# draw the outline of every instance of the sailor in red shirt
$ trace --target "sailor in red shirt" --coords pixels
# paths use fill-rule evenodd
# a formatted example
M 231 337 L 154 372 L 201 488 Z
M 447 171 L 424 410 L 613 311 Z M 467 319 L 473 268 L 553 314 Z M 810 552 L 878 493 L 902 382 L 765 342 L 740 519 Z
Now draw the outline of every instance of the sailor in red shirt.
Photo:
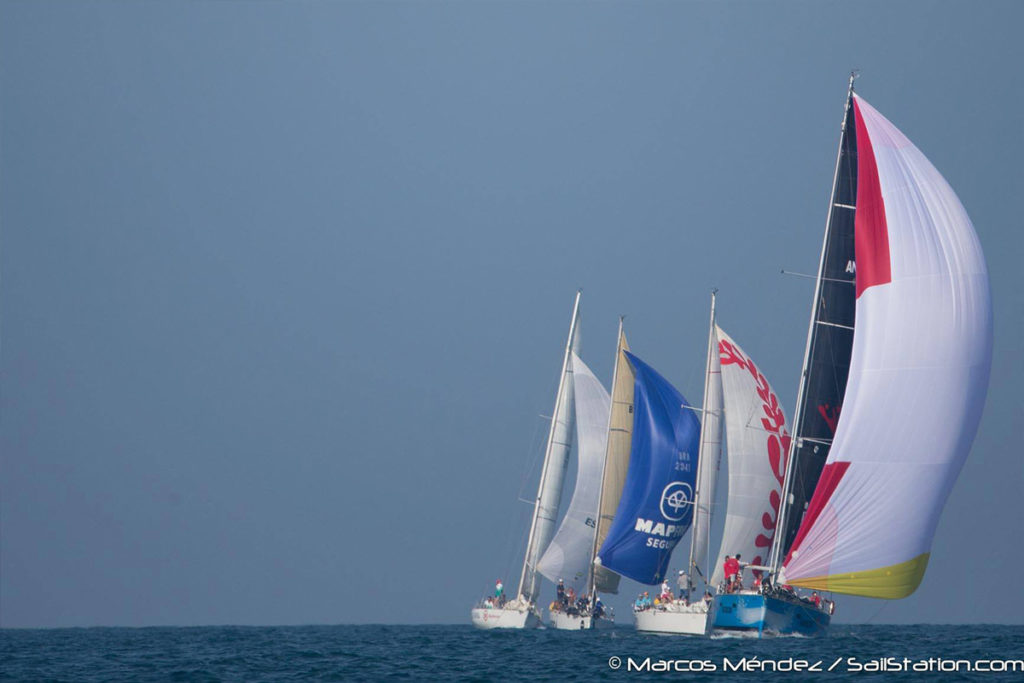
M 819 595 L 815 590 L 812 594 L 812 601 L 815 605 L 816 607 L 820 608 L 821 604 L 821 599 Z
M 735 575 L 739 572 L 739 564 L 737 560 L 730 556 L 726 556 L 723 567 L 724 571 L 727 592 L 731 592 Z

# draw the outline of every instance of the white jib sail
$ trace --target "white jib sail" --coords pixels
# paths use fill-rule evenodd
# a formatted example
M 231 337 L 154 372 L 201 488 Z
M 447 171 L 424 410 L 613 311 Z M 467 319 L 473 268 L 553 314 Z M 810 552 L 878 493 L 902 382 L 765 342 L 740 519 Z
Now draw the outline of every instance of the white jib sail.
M 699 458 L 696 501 L 696 507 L 692 529 L 691 564 L 697 568 L 707 581 L 709 576 L 707 563 L 709 554 L 711 520 L 714 503 L 722 450 L 722 437 L 721 420 L 723 405 L 718 346 L 717 338 L 713 338 L 706 388 L 707 395 L 704 402 L 704 412 L 702 416 L 702 431 Z
M 712 580 L 713 585 L 719 585 L 724 579 L 722 564 L 725 556 L 740 554 L 742 563 L 766 565 L 773 540 L 790 437 L 782 408 L 774 391 L 756 365 L 724 331 L 716 327 L 725 415 L 728 473 L 728 494 L 725 525 L 722 543 Z
M 574 585 L 578 592 L 586 592 L 596 529 L 602 473 L 604 466 L 610 399 L 609 394 L 582 360 L 574 353 L 571 358 L 575 404 L 578 465 L 574 494 L 558 530 L 538 564 L 538 571 L 553 582 L 563 578 L 568 585 Z

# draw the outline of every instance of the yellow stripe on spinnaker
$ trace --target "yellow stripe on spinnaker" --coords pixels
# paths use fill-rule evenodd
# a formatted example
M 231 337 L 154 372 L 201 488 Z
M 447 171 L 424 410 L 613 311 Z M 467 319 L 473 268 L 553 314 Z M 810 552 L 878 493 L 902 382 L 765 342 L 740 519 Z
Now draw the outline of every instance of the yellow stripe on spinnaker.
M 840 574 L 792 580 L 787 583 L 795 586 L 844 594 L 886 599 L 900 599 L 908 596 L 916 590 L 922 580 L 931 553 L 924 553 L 908 561 L 876 569 Z

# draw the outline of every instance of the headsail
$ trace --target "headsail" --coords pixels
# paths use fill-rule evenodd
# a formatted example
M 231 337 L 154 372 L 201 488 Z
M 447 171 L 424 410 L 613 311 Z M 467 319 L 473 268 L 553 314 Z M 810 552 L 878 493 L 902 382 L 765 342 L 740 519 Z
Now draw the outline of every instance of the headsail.
M 600 507 L 597 532 L 594 549 L 600 548 L 606 539 L 618 507 L 628 471 L 633 427 L 635 373 L 626 356 L 629 348 L 620 320 L 607 435 L 607 443 L 600 501 Z M 596 590 L 603 593 L 618 593 L 619 575 L 599 565 L 594 565 L 594 582 Z
M 580 337 L 578 333 L 579 307 L 581 292 L 577 292 L 562 367 L 544 460 L 518 592 L 528 602 L 536 601 L 539 591 L 539 583 L 536 574 L 537 562 L 548 545 L 553 534 L 561 499 L 562 489 L 572 442 L 574 407 L 570 354 L 579 354 Z
M 611 529 L 598 554 L 602 567 L 642 583 L 655 584 L 664 578 L 672 551 L 692 521 L 700 424 L 695 412 L 681 394 L 659 374 L 632 353 L 625 353 L 636 374 L 633 434 L 627 480 Z
M 538 564 L 538 571 L 554 583 L 563 577 L 568 584 L 576 584 L 578 592 L 586 592 L 593 551 L 602 474 L 604 463 L 610 400 L 608 393 L 591 371 L 574 352 L 571 356 L 574 390 L 578 464 L 574 493 L 558 530 Z
M 722 391 L 724 396 L 729 489 L 722 545 L 712 581 L 713 585 L 720 585 L 724 579 L 722 564 L 725 555 L 741 554 L 744 561 L 757 565 L 766 565 L 777 522 L 786 456 L 791 441 L 782 407 L 768 381 L 750 357 L 720 328 L 716 327 L 717 347 L 720 359 Z
M 795 585 L 878 598 L 902 598 L 914 592 L 923 577 L 939 516 L 974 439 L 987 391 L 991 361 L 992 321 L 987 270 L 980 245 L 966 212 L 952 189 L 927 159 L 897 128 L 859 97 L 854 97 L 859 161 L 856 224 L 857 275 L 856 330 L 845 404 L 825 470 L 783 570 L 782 579 Z

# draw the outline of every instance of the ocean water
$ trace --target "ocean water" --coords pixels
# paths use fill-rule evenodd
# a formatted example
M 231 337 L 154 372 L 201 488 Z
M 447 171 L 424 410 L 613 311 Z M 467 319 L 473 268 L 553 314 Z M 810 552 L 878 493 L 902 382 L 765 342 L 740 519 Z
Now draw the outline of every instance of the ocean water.
M 676 680 L 699 681 L 763 680 L 846 681 L 919 680 L 1024 680 L 1024 626 L 971 625 L 967 626 L 833 626 L 830 636 L 818 639 L 794 638 L 755 640 L 736 638 L 707 639 L 641 634 L 626 626 L 602 632 L 527 631 L 479 631 L 469 626 L 371 626 L 120 628 L 0 630 L 0 680 L 91 681 L 156 681 L 437 680 Z M 983 668 L 1008 668 L 1000 673 L 974 672 L 980 661 Z M 916 666 L 926 669 L 916 673 L 904 670 Z

